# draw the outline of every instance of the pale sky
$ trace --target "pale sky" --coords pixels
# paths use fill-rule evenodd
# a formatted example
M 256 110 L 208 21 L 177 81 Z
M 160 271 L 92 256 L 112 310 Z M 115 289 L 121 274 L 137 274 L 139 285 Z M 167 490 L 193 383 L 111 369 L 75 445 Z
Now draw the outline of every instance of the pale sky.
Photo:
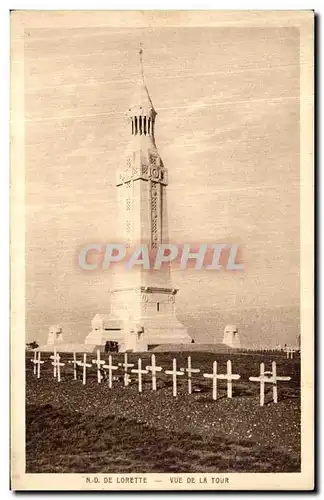
M 245 270 L 241 273 L 187 270 L 173 273 L 173 283 L 179 290 L 177 297 L 178 316 L 198 342 L 221 340 L 226 323 L 237 324 L 243 346 L 295 343 L 299 328 L 299 32 L 293 28 L 161 28 L 157 29 L 127 28 L 80 28 L 70 29 L 30 29 L 25 34 L 25 145 L 27 252 L 27 338 L 45 342 L 50 324 L 62 323 L 65 340 L 82 341 L 89 332 L 91 319 L 98 312 L 109 313 L 110 272 L 88 273 L 77 268 L 77 256 L 80 248 L 90 242 L 114 242 L 116 199 L 115 175 L 130 137 L 124 115 L 135 91 L 134 84 L 138 71 L 138 46 L 143 43 L 146 83 L 158 115 L 156 121 L 156 142 L 162 159 L 169 172 L 167 197 L 170 242 L 191 244 L 235 242 L 243 248 Z

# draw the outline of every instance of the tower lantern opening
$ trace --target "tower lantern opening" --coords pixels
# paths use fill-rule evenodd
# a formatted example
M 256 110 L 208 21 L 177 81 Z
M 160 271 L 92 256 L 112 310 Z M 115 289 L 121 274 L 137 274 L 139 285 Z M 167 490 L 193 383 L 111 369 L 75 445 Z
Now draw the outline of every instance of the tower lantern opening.
M 145 82 L 143 64 L 143 51 L 141 47 L 139 51 L 140 59 L 140 73 L 137 79 L 137 91 L 133 99 L 133 102 L 127 113 L 127 116 L 131 124 L 131 134 L 134 136 L 139 135 L 150 136 L 154 141 L 154 122 L 157 114 L 155 110 L 147 88 Z

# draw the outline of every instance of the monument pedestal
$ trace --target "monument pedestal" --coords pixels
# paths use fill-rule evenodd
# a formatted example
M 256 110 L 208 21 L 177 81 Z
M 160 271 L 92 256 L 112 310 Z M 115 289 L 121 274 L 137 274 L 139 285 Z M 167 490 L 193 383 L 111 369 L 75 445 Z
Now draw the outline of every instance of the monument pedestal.
M 191 339 L 184 325 L 175 316 L 175 299 L 177 289 L 152 287 L 139 287 L 134 289 L 116 290 L 112 292 L 111 314 L 96 315 L 92 321 L 92 330 L 85 340 L 86 344 L 104 345 L 108 341 L 118 342 L 120 353 L 129 350 L 142 352 L 147 351 L 149 345 L 190 343 Z

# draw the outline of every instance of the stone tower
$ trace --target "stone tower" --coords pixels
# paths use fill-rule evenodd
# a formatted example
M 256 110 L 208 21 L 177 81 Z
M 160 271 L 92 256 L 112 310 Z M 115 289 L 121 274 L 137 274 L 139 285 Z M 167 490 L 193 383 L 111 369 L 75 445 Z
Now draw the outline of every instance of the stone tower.
M 140 70 L 135 97 L 127 112 L 127 125 L 126 132 L 131 138 L 122 164 L 117 173 L 116 185 L 117 189 L 119 221 L 119 242 L 123 242 L 131 250 L 143 244 L 148 245 L 152 257 L 159 244 L 168 242 L 166 192 L 168 181 L 168 174 L 157 149 L 155 138 L 156 113 L 144 80 L 142 50 L 140 50 Z M 184 325 L 177 320 L 175 312 L 175 300 L 178 290 L 172 286 L 169 267 L 165 266 L 160 270 L 145 270 L 142 265 L 137 265 L 126 272 L 124 266 L 115 266 L 113 279 L 114 287 L 110 294 L 110 314 L 97 314 L 92 322 L 92 330 L 86 339 L 86 343 L 103 345 L 108 341 L 118 341 L 120 351 L 132 350 L 145 351 L 150 345 L 187 343 L 192 342 Z

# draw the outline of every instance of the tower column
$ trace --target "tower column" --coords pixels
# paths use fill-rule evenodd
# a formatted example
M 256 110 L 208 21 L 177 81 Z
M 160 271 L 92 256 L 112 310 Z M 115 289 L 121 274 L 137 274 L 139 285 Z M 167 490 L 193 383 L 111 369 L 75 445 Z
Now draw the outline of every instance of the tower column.
M 164 219 L 166 188 L 168 184 L 168 174 L 157 149 L 155 141 L 155 119 L 157 114 L 154 108 L 144 80 L 143 61 L 143 52 L 141 48 L 140 53 L 140 75 L 134 100 L 127 114 L 131 139 L 125 155 L 125 160 L 118 171 L 116 184 L 119 203 L 119 217 L 125 244 L 131 248 L 138 245 L 148 245 L 151 252 L 155 251 L 162 242 L 167 240 L 167 225 Z M 141 266 L 135 266 L 130 270 L 119 269 L 114 276 L 114 288 L 110 295 L 111 315 L 105 315 L 105 327 L 91 332 L 88 337 L 89 343 L 97 339 L 97 343 L 104 343 L 108 340 L 118 342 L 121 350 L 146 350 L 151 346 L 161 344 L 190 343 L 191 339 L 184 325 L 178 321 L 175 311 L 175 298 L 178 290 L 172 286 L 169 267 L 158 270 L 146 270 Z M 97 325 L 98 319 L 92 324 Z

